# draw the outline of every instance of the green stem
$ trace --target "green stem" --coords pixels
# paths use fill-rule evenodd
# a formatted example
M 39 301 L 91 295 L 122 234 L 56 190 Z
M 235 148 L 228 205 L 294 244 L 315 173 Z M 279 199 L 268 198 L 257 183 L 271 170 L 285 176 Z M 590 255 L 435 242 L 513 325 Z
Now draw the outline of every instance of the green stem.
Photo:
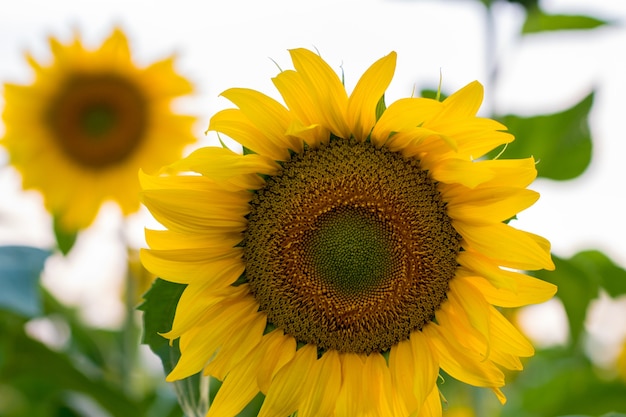
M 136 359 L 138 341 L 137 340 L 137 334 L 134 317 L 135 317 L 135 309 L 134 296 L 136 289 L 135 280 L 132 275 L 132 271 L 128 268 L 125 280 L 125 319 L 123 324 L 122 333 L 122 387 L 128 395 L 133 395 L 133 384 L 132 382 Z

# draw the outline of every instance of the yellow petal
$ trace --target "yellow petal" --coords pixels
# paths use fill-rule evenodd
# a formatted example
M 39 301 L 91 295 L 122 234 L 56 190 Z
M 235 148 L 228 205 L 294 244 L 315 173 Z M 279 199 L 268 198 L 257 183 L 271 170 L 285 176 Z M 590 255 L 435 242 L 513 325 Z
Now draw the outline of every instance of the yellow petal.
M 484 160 L 479 162 L 486 169 L 490 169 L 494 172 L 494 176 L 483 186 L 490 187 L 498 187 L 503 186 L 525 188 L 536 178 L 537 173 L 535 165 L 535 161 L 533 157 L 522 159 L 508 159 Z
M 219 132 L 228 136 L 236 141 L 243 146 L 257 153 L 277 161 L 284 161 L 289 159 L 289 153 L 287 147 L 268 139 L 260 129 L 256 126 L 238 109 L 225 109 L 215 114 L 210 120 L 208 130 Z
M 490 307 L 490 321 L 494 342 L 498 350 L 522 357 L 531 357 L 534 353 L 534 349 L 531 343 L 497 310 L 493 307 Z
M 146 242 L 151 249 L 161 250 L 211 248 L 218 247 L 233 247 L 242 241 L 243 237 L 242 233 L 223 233 L 219 231 L 214 231 L 210 232 L 204 231 L 198 231 L 195 233 L 185 233 L 168 230 L 157 230 L 145 229 L 145 236 Z
M 448 302 L 443 305 L 437 312 L 436 317 L 439 324 L 449 330 L 463 348 L 463 349 L 474 352 L 481 357 L 483 361 L 489 360 L 508 369 L 515 370 L 520 370 L 523 368 L 521 362 L 518 357 L 503 349 L 504 345 L 499 338 L 499 335 L 493 335 L 488 342 L 471 324 L 469 317 L 463 309 Z
M 436 382 L 439 370 L 439 364 L 423 332 L 419 331 L 414 331 L 410 337 L 411 348 L 415 359 L 415 371 L 413 388 L 419 411 L 422 407 L 422 405 L 427 399 L 428 394 L 434 386 L 436 390 Z
M 179 337 L 188 331 L 203 324 L 204 317 L 217 309 L 222 307 L 214 307 L 218 304 L 222 305 L 237 302 L 248 295 L 248 289 L 246 285 L 242 285 L 236 288 L 229 286 L 221 288 L 216 288 L 211 285 L 209 280 L 209 283 L 202 282 L 196 285 L 188 285 L 184 290 L 178 301 L 177 312 L 174 318 L 171 331 L 161 334 L 171 341 Z
M 397 393 L 396 397 L 400 404 L 397 408 L 400 410 L 401 415 L 411 415 L 414 411 L 419 409 L 420 404 L 417 399 L 415 392 L 422 392 L 418 389 L 414 390 L 413 387 L 418 385 L 416 379 L 425 374 L 421 372 L 421 367 L 416 364 L 414 352 L 410 340 L 404 340 L 391 347 L 389 358 L 389 367 L 393 386 Z M 416 369 L 420 369 L 419 373 Z
M 205 281 L 212 284 L 217 288 L 225 285 L 229 285 L 236 281 L 246 267 L 241 259 L 241 248 L 231 248 L 232 250 L 225 253 L 219 258 L 213 260 L 197 259 L 182 257 L 180 258 L 172 257 L 172 253 L 168 251 L 157 251 L 142 249 L 140 253 L 142 264 L 152 273 L 169 281 L 183 284 L 196 283 L 200 281 Z
M 445 119 L 434 122 L 429 121 L 424 124 L 425 127 L 438 131 L 443 135 L 453 138 L 458 145 L 457 150 L 461 155 L 476 160 L 500 145 L 512 142 L 515 139 L 513 135 L 504 131 L 506 127 L 491 119 L 473 118 L 451 122 Z M 436 142 L 424 147 L 425 152 L 440 153 L 448 150 Z
M 496 263 L 482 255 L 472 250 L 461 251 L 457 256 L 457 261 L 460 265 L 475 273 L 469 273 L 472 275 L 479 275 L 485 278 L 496 288 L 504 288 L 513 291 L 517 291 L 517 282 L 516 278 L 519 273 L 514 272 L 501 269 Z
M 156 220 L 168 228 L 174 230 L 193 233 L 194 231 L 215 228 L 231 231 L 244 230 L 248 222 L 244 217 L 249 211 L 248 200 L 250 195 L 215 191 L 209 192 L 201 192 L 178 189 L 145 190 L 141 195 L 143 203 L 151 212 Z
M 383 417 L 384 416 L 394 417 L 392 398 L 391 376 L 384 357 L 379 352 L 368 354 L 365 359 L 362 389 L 363 389 L 364 399 L 367 405 L 363 405 L 363 409 L 371 409 L 375 410 L 374 415 Z
M 284 337 L 282 331 L 276 330 L 263 336 L 261 342 L 255 346 L 248 360 L 243 360 L 237 365 L 232 370 L 226 377 L 215 398 L 211 404 L 207 417 L 220 416 L 233 416 L 238 414 L 256 395 L 260 389 L 257 382 L 257 375 L 261 372 L 263 367 L 268 368 L 267 363 L 270 359 L 274 367 L 277 363 L 274 359 L 279 355 L 289 361 L 295 352 L 295 344 L 293 347 L 290 355 L 281 355 L 284 353 L 281 348 L 281 341 Z
M 449 282 L 450 288 L 447 294 L 449 302 L 454 306 L 456 310 L 461 310 L 465 312 L 473 328 L 477 330 L 484 339 L 488 347 L 490 340 L 489 310 L 490 305 L 486 301 L 480 292 L 473 286 L 467 283 L 466 279 L 460 277 L 456 277 Z M 483 353 L 488 357 L 488 351 Z
M 302 152 L 302 143 L 297 141 L 295 137 L 290 137 L 286 136 L 286 132 L 291 122 L 291 118 L 289 112 L 278 102 L 266 95 L 257 91 L 251 89 L 237 88 L 232 88 L 223 92 L 222 95 L 238 106 L 241 111 L 250 121 L 253 125 L 263 133 L 267 140 L 277 145 L 279 148 L 290 149 L 296 152 Z
M 531 277 L 521 274 L 516 274 L 514 278 L 515 282 L 513 289 L 503 288 L 498 288 L 482 277 L 471 277 L 470 283 L 479 289 L 489 303 L 502 307 L 519 307 L 531 304 L 535 304 L 544 302 L 552 298 L 557 291 L 557 287 L 550 283 Z
M 241 363 L 234 368 L 232 370 L 224 380 L 210 406 L 206 417 L 211 417 L 234 416 L 239 414 L 252 399 L 256 396 L 259 391 L 256 381 L 255 375 L 261 358 L 256 354 L 252 360 Z
M 337 351 L 333 350 L 329 350 L 323 354 L 321 358 L 316 361 L 309 380 L 305 381 L 304 392 L 310 392 L 302 405 L 298 410 L 298 417 L 313 417 L 332 416 L 334 411 L 335 403 L 341 387 L 341 365 Z
M 416 98 L 405 98 L 393 102 L 384 112 L 374 127 L 371 136 L 372 143 L 379 147 L 385 144 L 390 135 L 395 132 L 399 132 L 421 126 L 425 120 L 429 119 L 441 109 L 442 104 L 432 99 Z
M 445 159 L 441 161 L 437 161 L 425 158 L 422 162 L 425 169 L 429 169 L 434 179 L 446 183 L 455 183 L 463 185 L 471 189 L 494 178 L 495 174 L 491 168 L 481 162 L 474 162 L 467 160 L 453 158 Z
M 308 88 L 305 81 L 300 73 L 292 70 L 286 70 L 277 75 L 272 81 L 280 93 L 283 99 L 290 111 L 303 126 L 309 126 L 317 124 L 321 122 L 321 117 L 319 117 L 315 102 L 309 94 Z
M 251 319 L 246 327 L 245 331 L 233 333 L 230 337 L 226 339 L 215 356 L 211 361 L 204 369 L 204 374 L 212 376 L 222 381 L 230 371 L 241 362 L 246 362 L 245 358 L 251 356 L 250 354 L 260 342 L 263 336 L 263 332 L 267 325 L 267 319 L 264 313 L 251 314 Z
M 418 415 L 418 417 L 442 417 L 443 409 L 442 411 L 441 399 L 438 387 L 435 385 L 431 392 L 427 397 L 425 402 Z
M 388 55 L 380 59 L 376 62 L 363 74 L 349 98 L 347 110 L 347 118 L 348 124 L 355 138 L 360 141 L 365 141 L 376 122 L 376 108 L 377 104 L 384 94 L 392 79 L 395 69 L 397 54 L 393 52 Z
M 460 186 L 455 189 L 459 191 L 454 196 L 450 193 L 443 193 L 444 197 L 447 202 L 447 212 L 450 217 L 466 222 L 477 224 L 499 223 L 512 217 L 535 203 L 539 197 L 538 193 L 532 190 L 509 187 L 483 188 L 473 190 Z M 461 187 L 464 192 L 461 192 Z
M 372 381 L 363 381 L 365 361 L 363 356 L 352 353 L 340 354 L 342 365 L 342 384 L 340 392 L 335 405 L 335 417 L 349 417 L 357 415 L 375 415 L 375 410 L 371 407 L 367 407 L 367 401 L 364 397 L 363 391 L 363 384 L 370 384 Z
M 439 141 L 445 143 L 445 146 L 453 149 L 457 146 L 452 139 L 443 135 L 439 132 L 421 127 L 414 127 L 393 134 L 387 141 L 385 145 L 391 150 L 395 152 L 400 152 L 404 156 L 408 158 L 415 157 L 420 158 L 424 154 L 424 150 L 422 146 L 423 142 L 429 140 Z
M 466 243 L 462 244 L 470 249 L 490 258 L 497 264 L 517 269 L 532 270 L 554 268 L 549 252 L 537 242 L 535 238 L 526 232 L 518 230 L 508 225 L 502 223 L 483 226 L 477 226 L 454 220 L 453 225 L 463 238 Z
M 257 417 L 278 416 L 285 416 L 290 415 L 295 411 L 302 402 L 303 392 L 302 393 L 303 382 L 309 378 L 311 371 L 316 360 L 317 350 L 314 345 L 308 344 L 298 350 L 292 360 L 281 369 L 277 373 L 269 388 L 262 406 Z M 310 393 L 304 393 L 304 395 L 310 395 Z
M 181 356 L 177 364 L 167 377 L 166 381 L 174 381 L 195 374 L 204 368 L 217 350 L 233 334 L 248 331 L 249 323 L 255 316 L 258 306 L 252 296 L 232 301 L 227 299 L 216 304 L 207 313 L 202 324 L 191 329 L 181 335 L 179 345 L 181 352 Z M 163 336 L 170 338 L 170 333 Z
M 345 89 L 337 75 L 323 59 L 311 51 L 304 49 L 292 49 L 290 53 L 295 69 L 301 76 L 305 87 L 314 107 L 311 111 L 316 111 L 315 119 L 334 134 L 345 139 L 349 138 L 351 133 L 346 120 L 346 114 L 348 99 Z
M 459 344 L 454 336 L 449 334 L 444 328 L 433 323 L 429 323 L 423 330 L 429 343 L 439 359 L 441 368 L 455 378 L 461 381 L 475 386 L 484 387 L 497 387 L 504 386 L 504 374 L 494 364 L 489 361 L 484 361 L 484 357 L 482 357 L 476 353 L 465 349 Z
M 183 171 L 193 171 L 201 174 L 215 181 L 225 181 L 237 176 L 262 174 L 271 175 L 276 174 L 280 168 L 272 159 L 256 154 L 241 155 L 234 152 L 229 149 L 221 147 L 205 147 L 196 150 L 187 157 L 172 164 L 168 167 L 168 172 Z
M 277 329 L 264 336 L 264 343 L 267 343 L 266 355 L 264 356 L 257 375 L 257 382 L 260 389 L 263 393 L 267 393 L 271 384 L 272 379 L 280 369 L 292 360 L 296 352 L 296 341 L 292 336 L 284 334 L 282 330 Z
M 478 81 L 474 81 L 447 97 L 443 102 L 443 111 L 439 113 L 438 118 L 460 118 L 475 117 L 483 100 L 484 90 L 482 85 Z
M 107 61 L 128 63 L 131 59 L 131 55 L 126 37 L 122 31 L 117 27 L 110 36 L 110 37 L 105 40 L 100 50 L 100 54 L 106 57 Z

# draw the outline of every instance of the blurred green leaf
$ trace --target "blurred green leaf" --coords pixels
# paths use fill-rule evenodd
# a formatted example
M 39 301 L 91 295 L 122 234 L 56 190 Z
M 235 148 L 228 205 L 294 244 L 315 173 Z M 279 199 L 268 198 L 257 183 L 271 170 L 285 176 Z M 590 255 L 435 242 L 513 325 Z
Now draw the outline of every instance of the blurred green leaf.
M 570 262 L 577 266 L 579 269 L 585 273 L 589 280 L 593 280 L 606 290 L 611 297 L 615 297 L 626 294 L 626 270 L 618 266 L 609 258 L 604 253 L 594 250 L 589 250 L 577 254 L 570 259 Z
M 600 374 L 587 357 L 581 352 L 571 353 L 558 348 L 548 350 L 538 351 L 534 357 L 526 363 L 524 371 L 516 375 L 515 381 L 508 383 L 505 392 L 511 400 L 502 410 L 502 417 L 553 416 L 578 415 L 603 416 L 608 412 L 626 412 L 626 386 L 621 381 L 611 380 Z
M 63 255 L 67 255 L 73 247 L 77 239 L 78 231 L 70 231 L 63 229 L 57 217 L 53 217 L 53 229 L 57 244 L 57 246 Z
M 588 306 L 593 299 L 597 298 L 599 289 L 599 284 L 594 278 L 588 275 L 575 263 L 569 260 L 560 258 L 553 254 L 553 260 L 555 264 L 555 271 L 547 271 L 543 270 L 532 273 L 542 279 L 552 283 L 558 286 L 557 296 L 562 302 L 568 317 L 570 334 L 575 346 L 584 328 L 584 323 Z
M 526 158 L 534 155 L 537 165 L 538 176 L 558 180 L 565 180 L 574 178 L 582 174 L 589 164 L 591 159 L 592 143 L 588 120 L 588 116 L 593 102 L 594 92 L 572 107 L 562 112 L 552 114 L 529 117 L 522 117 L 515 115 L 506 115 L 498 118 L 517 139 L 509 144 L 503 154 L 503 158 Z M 491 157 L 497 155 L 499 150 L 492 152 Z
M 626 417 L 626 414 L 618 413 L 607 413 L 609 414 L 604 414 L 601 416 L 598 417 Z M 560 416 L 561 417 L 592 417 L 594 416 L 580 415 L 576 414 L 578 415 L 574 415 Z
M 422 89 L 420 92 L 420 97 L 428 98 L 437 100 L 438 97 L 438 101 L 443 101 L 449 96 L 441 91 L 436 90 L 438 89 Z
M 533 8 L 536 8 L 538 4 L 538 0 L 507 0 L 511 3 L 516 3 L 520 4 L 527 10 L 529 10 Z
M 0 369 L 0 381 L 9 384 L 23 392 L 32 403 L 48 403 L 63 405 L 68 392 L 80 392 L 97 402 L 103 409 L 108 411 L 112 416 L 129 417 L 138 417 L 146 415 L 143 406 L 127 397 L 119 388 L 89 374 L 75 364 L 74 359 L 67 356 L 64 352 L 52 350 L 43 344 L 28 337 L 21 329 L 9 335 L 3 334 L 4 341 L 3 352 L 7 357 Z
M 0 309 L 5 309 L 26 317 L 32 317 L 41 314 L 42 308 L 39 290 L 39 278 L 45 262 L 50 253 L 39 248 L 20 246 L 5 246 L 0 248 L 0 302 Z
M 557 297 L 562 301 L 568 317 L 570 334 L 575 345 L 584 327 L 584 323 L 588 306 L 591 301 L 599 296 L 599 288 L 604 288 L 611 296 L 615 297 L 626 293 L 626 271 L 615 264 L 604 254 L 595 250 L 591 250 L 578 253 L 569 259 L 565 259 L 552 255 L 556 267 L 554 271 L 537 271 L 532 273 L 540 278 L 553 283 L 558 286 Z
M 565 30 L 587 30 L 596 28 L 608 24 L 608 22 L 593 17 L 582 15 L 553 15 L 547 14 L 537 7 L 527 7 L 527 16 L 522 29 L 523 34 L 537 33 L 539 32 Z

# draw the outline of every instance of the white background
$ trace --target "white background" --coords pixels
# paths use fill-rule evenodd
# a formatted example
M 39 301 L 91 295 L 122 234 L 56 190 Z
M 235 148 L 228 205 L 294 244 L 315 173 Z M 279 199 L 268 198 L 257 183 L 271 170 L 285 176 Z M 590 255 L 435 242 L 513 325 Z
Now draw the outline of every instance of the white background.
M 588 32 L 517 36 L 525 15 L 520 7 L 503 1 L 495 7 L 495 33 L 487 32 L 485 8 L 478 1 L 362 0 L 318 0 L 306 2 L 293 0 L 167 1 L 1 0 L 0 5 L 0 82 L 29 83 L 34 77 L 23 56 L 28 50 L 40 61 L 49 62 L 48 35 L 67 42 L 77 30 L 89 45 L 98 46 L 116 24 L 128 34 L 137 64 L 144 65 L 176 53 L 178 70 L 196 84 L 196 95 L 178 102 L 177 109 L 199 116 L 196 132 L 201 145 L 212 141 L 203 134 L 211 115 L 230 104 L 217 96 L 228 87 L 249 87 L 277 97 L 270 79 L 279 72 L 274 61 L 283 68 L 290 68 L 287 49 L 297 47 L 316 48 L 331 66 L 344 73 L 349 92 L 368 65 L 392 50 L 399 52 L 396 75 L 387 95 L 387 103 L 410 95 L 414 89 L 437 86 L 441 71 L 444 91 L 449 93 L 476 79 L 486 86 L 486 100 L 482 114 L 515 112 L 524 115 L 561 111 L 580 100 L 592 89 L 598 90 L 591 117 L 594 150 L 592 164 L 582 177 L 568 182 L 537 181 L 532 188 L 542 193 L 538 204 L 519 215 L 518 227 L 546 236 L 552 243 L 554 254 L 567 257 L 583 249 L 598 248 L 626 267 L 626 186 L 626 133 L 623 123 L 626 117 L 626 2 L 619 0 L 553 0 L 540 3 L 550 13 L 588 14 L 615 22 L 611 26 Z M 125 249 L 120 243 L 119 214 L 112 205 L 103 211 L 94 226 L 80 236 L 78 244 L 68 258 L 52 257 L 47 264 L 43 280 L 66 302 L 80 306 L 86 319 L 95 325 L 110 326 L 118 323 L 123 311 L 117 295 L 124 270 Z M 0 148 L 0 244 L 21 244 L 49 247 L 53 244 L 49 217 L 41 207 L 41 197 L 35 192 L 22 192 L 18 173 L 6 166 L 7 154 Z M 563 339 L 562 318 L 557 308 L 552 316 L 545 316 L 545 310 L 527 311 L 527 319 L 534 323 L 536 313 L 543 317 L 532 326 L 538 337 Z M 145 210 L 127 220 L 122 235 L 134 246 L 143 246 L 143 226 L 152 224 Z M 618 303 L 606 301 L 595 311 L 589 330 L 601 334 Z M 489 57 L 486 38 L 493 38 L 500 77 L 495 85 L 489 82 L 486 67 Z M 626 328 L 619 327 L 608 337 L 613 344 L 626 334 Z

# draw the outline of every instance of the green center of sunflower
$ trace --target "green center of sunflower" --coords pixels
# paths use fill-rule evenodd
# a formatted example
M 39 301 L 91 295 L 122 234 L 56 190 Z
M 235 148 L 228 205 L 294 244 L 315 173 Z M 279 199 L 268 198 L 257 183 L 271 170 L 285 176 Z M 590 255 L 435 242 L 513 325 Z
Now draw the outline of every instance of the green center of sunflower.
M 316 231 L 309 236 L 303 245 L 309 248 L 312 264 L 322 280 L 339 292 L 346 296 L 357 296 L 375 288 L 382 282 L 392 263 L 391 241 L 385 228 L 385 224 L 372 216 L 366 211 L 350 207 L 342 207 L 338 209 L 319 216 L 315 225 Z
M 367 143 L 333 138 L 328 144 L 296 154 L 284 164 L 280 173 L 267 179 L 265 187 L 254 194 L 243 243 L 247 282 L 271 325 L 281 328 L 300 342 L 314 344 L 321 350 L 334 349 L 342 352 L 367 353 L 386 350 L 432 320 L 435 312 L 445 299 L 449 281 L 456 271 L 460 237 L 453 227 L 435 183 L 417 161 Z
M 99 169 L 122 162 L 129 157 L 142 141 L 147 127 L 148 117 L 146 97 L 132 81 L 113 74 L 76 74 L 61 85 L 47 113 L 47 121 L 57 142 L 66 155 L 79 164 L 89 168 Z

